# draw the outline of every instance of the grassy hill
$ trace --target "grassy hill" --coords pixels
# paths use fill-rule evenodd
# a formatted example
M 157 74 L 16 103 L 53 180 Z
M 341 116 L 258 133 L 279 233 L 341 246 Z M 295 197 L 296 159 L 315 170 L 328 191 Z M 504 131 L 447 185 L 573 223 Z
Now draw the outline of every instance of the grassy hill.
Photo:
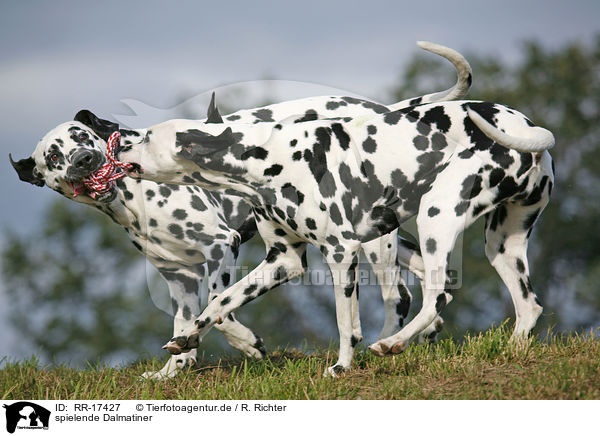
M 161 368 L 163 361 L 150 360 L 119 368 L 94 368 L 78 370 L 62 366 L 42 367 L 34 360 L 6 364 L 0 372 L 0 397 L 5 400 L 24 399 L 600 399 L 600 341 L 592 335 L 549 335 L 546 341 L 533 340 L 528 347 L 520 348 L 509 345 L 507 341 L 509 334 L 505 328 L 496 328 L 475 336 L 468 336 L 460 343 L 449 338 L 433 345 L 412 345 L 404 354 L 389 358 L 374 357 L 363 348 L 358 349 L 352 371 L 337 379 L 322 378 L 323 370 L 335 361 L 335 351 L 326 350 L 308 355 L 297 350 L 274 351 L 264 362 L 230 357 L 213 364 L 199 362 L 196 369 L 186 371 L 175 379 L 163 381 L 138 381 L 139 375 L 145 371 Z

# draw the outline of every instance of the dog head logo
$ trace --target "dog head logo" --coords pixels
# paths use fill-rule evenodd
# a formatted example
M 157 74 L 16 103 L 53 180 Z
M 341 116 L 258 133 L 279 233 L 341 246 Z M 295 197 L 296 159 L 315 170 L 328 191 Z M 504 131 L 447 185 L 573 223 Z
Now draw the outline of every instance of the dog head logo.
M 50 416 L 50 411 L 36 404 L 29 402 L 23 401 L 15 403 L 11 405 L 4 405 L 6 416 L 6 428 L 9 433 L 14 433 L 17 428 L 22 429 L 48 429 Z

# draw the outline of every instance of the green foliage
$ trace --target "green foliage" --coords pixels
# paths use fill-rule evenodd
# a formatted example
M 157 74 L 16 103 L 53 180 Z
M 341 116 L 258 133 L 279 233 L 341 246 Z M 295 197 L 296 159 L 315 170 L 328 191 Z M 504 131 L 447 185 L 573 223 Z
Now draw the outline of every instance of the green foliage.
M 125 233 L 106 217 L 87 207 L 73 203 L 64 198 L 51 203 L 41 227 L 28 234 L 8 233 L 2 256 L 2 266 L 8 297 L 11 302 L 10 319 L 30 350 L 39 350 L 44 360 L 71 361 L 76 364 L 86 361 L 99 361 L 131 359 L 141 354 L 148 355 L 148 350 L 160 349 L 158 338 L 164 339 L 171 329 L 169 316 L 157 310 L 148 297 L 145 286 L 144 261 L 130 243 Z

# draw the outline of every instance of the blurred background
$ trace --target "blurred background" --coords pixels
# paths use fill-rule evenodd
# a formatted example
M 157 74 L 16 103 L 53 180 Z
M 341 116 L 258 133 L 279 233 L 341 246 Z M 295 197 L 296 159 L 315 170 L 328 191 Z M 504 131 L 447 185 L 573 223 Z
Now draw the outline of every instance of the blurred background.
M 597 221 L 600 204 L 600 4 L 591 0 L 572 3 L 556 1 L 452 2 L 436 1 L 406 4 L 389 1 L 304 2 L 288 6 L 266 2 L 74 2 L 3 2 L 0 6 L 0 187 L 2 206 L 0 217 L 0 357 L 11 360 L 37 355 L 45 362 L 63 362 L 82 367 L 87 361 L 114 364 L 161 354 L 160 346 L 171 336 L 172 318 L 152 302 L 168 291 L 130 243 L 124 231 L 91 208 L 70 201 L 49 190 L 20 182 L 7 160 L 10 151 L 16 159 L 29 156 L 45 132 L 87 107 L 104 118 L 117 119 L 131 127 L 142 127 L 174 117 L 204 118 L 208 93 L 217 88 L 223 113 L 293 98 L 331 93 L 359 95 L 385 103 L 448 88 L 455 82 L 455 71 L 449 63 L 414 46 L 416 40 L 428 40 L 450 46 L 465 55 L 473 69 L 474 81 L 469 97 L 511 105 L 554 133 L 558 142 L 552 152 L 558 172 L 553 198 L 535 228 L 529 250 L 533 286 L 545 309 L 535 331 L 587 331 L 600 325 L 600 238 Z M 269 349 L 285 346 L 315 347 L 338 340 L 331 286 L 287 285 L 238 310 L 238 317 L 264 338 Z M 478 222 L 466 232 L 463 243 L 463 286 L 443 313 L 447 333 L 459 339 L 466 331 L 479 331 L 514 317 L 510 297 L 484 255 L 482 222 Z M 367 345 L 375 339 L 383 322 L 383 307 L 377 286 L 361 287 L 361 316 Z M 265 256 L 258 236 L 243 247 L 240 263 L 251 268 Z M 234 352 L 212 331 L 201 348 L 206 358 Z M 308 253 L 312 268 L 324 269 L 317 251 Z M 420 305 L 420 287 L 413 286 L 413 315 Z

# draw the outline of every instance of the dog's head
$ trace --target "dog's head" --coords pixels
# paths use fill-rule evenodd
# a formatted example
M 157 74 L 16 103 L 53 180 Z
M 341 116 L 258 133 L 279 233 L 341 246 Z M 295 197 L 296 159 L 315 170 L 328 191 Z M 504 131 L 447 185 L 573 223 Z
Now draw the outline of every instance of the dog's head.
M 118 129 L 118 125 L 109 121 L 100 119 L 87 110 L 82 110 L 75 117 L 74 121 L 61 124 L 46 134 L 38 144 L 31 157 L 15 161 L 9 156 L 12 164 L 18 174 L 20 179 L 38 186 L 47 186 L 67 197 L 81 202 L 90 203 L 95 201 L 106 202 L 112 201 L 116 195 L 116 188 L 93 199 L 83 184 L 83 179 L 99 169 L 105 162 L 106 141 L 113 132 Z
M 241 141 L 243 133 L 233 131 L 232 127 L 239 128 L 240 124 L 229 122 L 225 124 L 215 104 L 214 92 L 209 107 L 206 120 L 202 121 L 190 120 L 171 120 L 147 130 L 142 146 L 138 144 L 121 146 L 116 154 L 117 160 L 134 165 L 133 169 L 126 172 L 130 177 L 162 183 L 191 184 L 198 184 L 204 186 L 216 186 L 218 183 L 212 183 L 201 176 L 200 172 L 219 176 L 234 167 L 224 157 L 224 153 L 231 151 L 231 147 L 236 145 L 242 149 Z

